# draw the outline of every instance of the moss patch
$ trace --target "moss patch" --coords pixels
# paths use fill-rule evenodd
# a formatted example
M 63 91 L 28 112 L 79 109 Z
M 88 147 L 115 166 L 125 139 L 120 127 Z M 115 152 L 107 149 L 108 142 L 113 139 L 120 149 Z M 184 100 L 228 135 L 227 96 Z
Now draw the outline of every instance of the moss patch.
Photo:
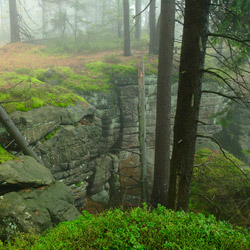
M 4 163 L 6 161 L 15 159 L 17 158 L 13 155 L 9 153 L 0 145 L 0 164 Z

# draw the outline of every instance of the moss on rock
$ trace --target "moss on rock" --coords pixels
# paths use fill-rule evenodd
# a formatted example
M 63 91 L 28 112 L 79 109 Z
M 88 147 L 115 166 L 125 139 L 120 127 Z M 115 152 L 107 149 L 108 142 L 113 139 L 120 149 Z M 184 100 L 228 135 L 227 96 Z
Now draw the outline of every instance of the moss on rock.
M 4 163 L 6 161 L 16 159 L 16 157 L 8 152 L 0 145 L 0 164 Z

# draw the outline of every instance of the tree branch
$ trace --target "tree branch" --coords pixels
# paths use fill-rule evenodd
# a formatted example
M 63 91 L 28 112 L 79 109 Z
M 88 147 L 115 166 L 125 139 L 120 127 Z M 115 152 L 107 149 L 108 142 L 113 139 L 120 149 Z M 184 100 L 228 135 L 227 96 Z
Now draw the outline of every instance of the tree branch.
M 243 40 L 237 37 L 226 34 L 210 33 L 206 34 L 209 36 L 218 37 L 229 39 L 231 40 L 245 44 L 245 45 L 250 47 L 250 44 L 247 42 L 250 42 L 250 40 L 247 39 Z

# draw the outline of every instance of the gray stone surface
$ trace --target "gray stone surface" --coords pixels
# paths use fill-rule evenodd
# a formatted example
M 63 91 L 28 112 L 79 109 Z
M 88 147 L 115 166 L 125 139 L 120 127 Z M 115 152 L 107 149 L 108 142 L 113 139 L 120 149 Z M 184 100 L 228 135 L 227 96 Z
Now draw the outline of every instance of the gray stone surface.
M 51 185 L 54 180 L 53 176 L 52 176 L 50 170 L 40 164 L 35 160 L 31 157 L 27 156 L 20 156 L 17 160 L 13 160 L 4 162 L 0 167 L 1 171 L 0 172 L 0 195 L 6 192 L 11 189 L 30 188 Z
M 18 231 L 25 232 L 34 230 L 36 232 L 41 232 L 63 221 L 68 221 L 76 219 L 79 215 L 78 211 L 74 206 L 74 200 L 72 190 L 62 183 L 57 182 L 47 187 L 22 190 L 18 192 L 11 192 L 4 195 L 0 196 L 0 231 L 1 233 L 0 238 L 4 241 L 11 231 L 13 234 Z

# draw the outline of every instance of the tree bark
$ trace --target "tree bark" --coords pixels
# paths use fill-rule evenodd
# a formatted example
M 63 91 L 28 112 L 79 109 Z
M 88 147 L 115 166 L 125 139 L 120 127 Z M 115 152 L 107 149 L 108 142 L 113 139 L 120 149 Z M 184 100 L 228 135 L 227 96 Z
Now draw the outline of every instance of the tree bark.
M 10 19 L 11 43 L 20 42 L 20 35 L 18 19 L 18 15 L 16 3 L 16 0 L 9 0 L 9 7 Z
M 171 80 L 173 60 L 174 35 L 175 15 L 175 0 L 161 0 L 161 17 L 160 36 L 159 59 L 158 70 L 157 93 L 156 125 L 155 159 L 154 170 L 154 179 L 153 188 L 151 196 L 151 204 L 155 207 L 159 204 L 166 206 L 169 181 L 170 155 L 170 133 L 171 125 L 170 121 L 171 111 Z
M 135 38 L 136 40 L 140 40 L 141 34 L 141 14 L 139 14 L 141 11 L 141 0 L 136 0 L 135 5 L 135 11 L 136 15 L 135 22 Z
M 152 0 L 151 5 L 150 3 L 149 16 L 149 26 L 150 36 L 149 49 L 149 53 L 152 54 L 157 54 L 157 50 L 156 49 L 157 45 L 156 36 L 156 10 L 155 12 L 156 6 L 156 0 Z
M 170 183 L 167 207 L 176 210 L 188 210 L 190 191 L 193 172 L 193 165 L 197 132 L 197 125 L 201 95 L 201 90 L 202 70 L 204 66 L 204 61 L 206 48 L 207 38 L 208 19 L 210 0 L 204 0 L 200 1 L 194 0 L 186 0 L 185 8 L 184 23 L 183 37 L 180 64 L 178 93 L 177 100 L 177 105 L 174 128 L 174 139 L 170 173 Z
M 18 129 L 5 111 L 1 105 L 0 106 L 0 121 L 9 133 L 15 140 L 17 144 L 22 150 L 25 155 L 28 155 L 32 157 L 40 163 L 43 164 L 42 160 L 37 156 L 35 152 L 31 149 L 26 141 Z
M 124 52 L 124 56 L 130 56 L 132 55 L 131 51 L 130 42 L 130 22 L 129 5 L 129 0 L 123 0 L 123 5 L 124 23 Z

